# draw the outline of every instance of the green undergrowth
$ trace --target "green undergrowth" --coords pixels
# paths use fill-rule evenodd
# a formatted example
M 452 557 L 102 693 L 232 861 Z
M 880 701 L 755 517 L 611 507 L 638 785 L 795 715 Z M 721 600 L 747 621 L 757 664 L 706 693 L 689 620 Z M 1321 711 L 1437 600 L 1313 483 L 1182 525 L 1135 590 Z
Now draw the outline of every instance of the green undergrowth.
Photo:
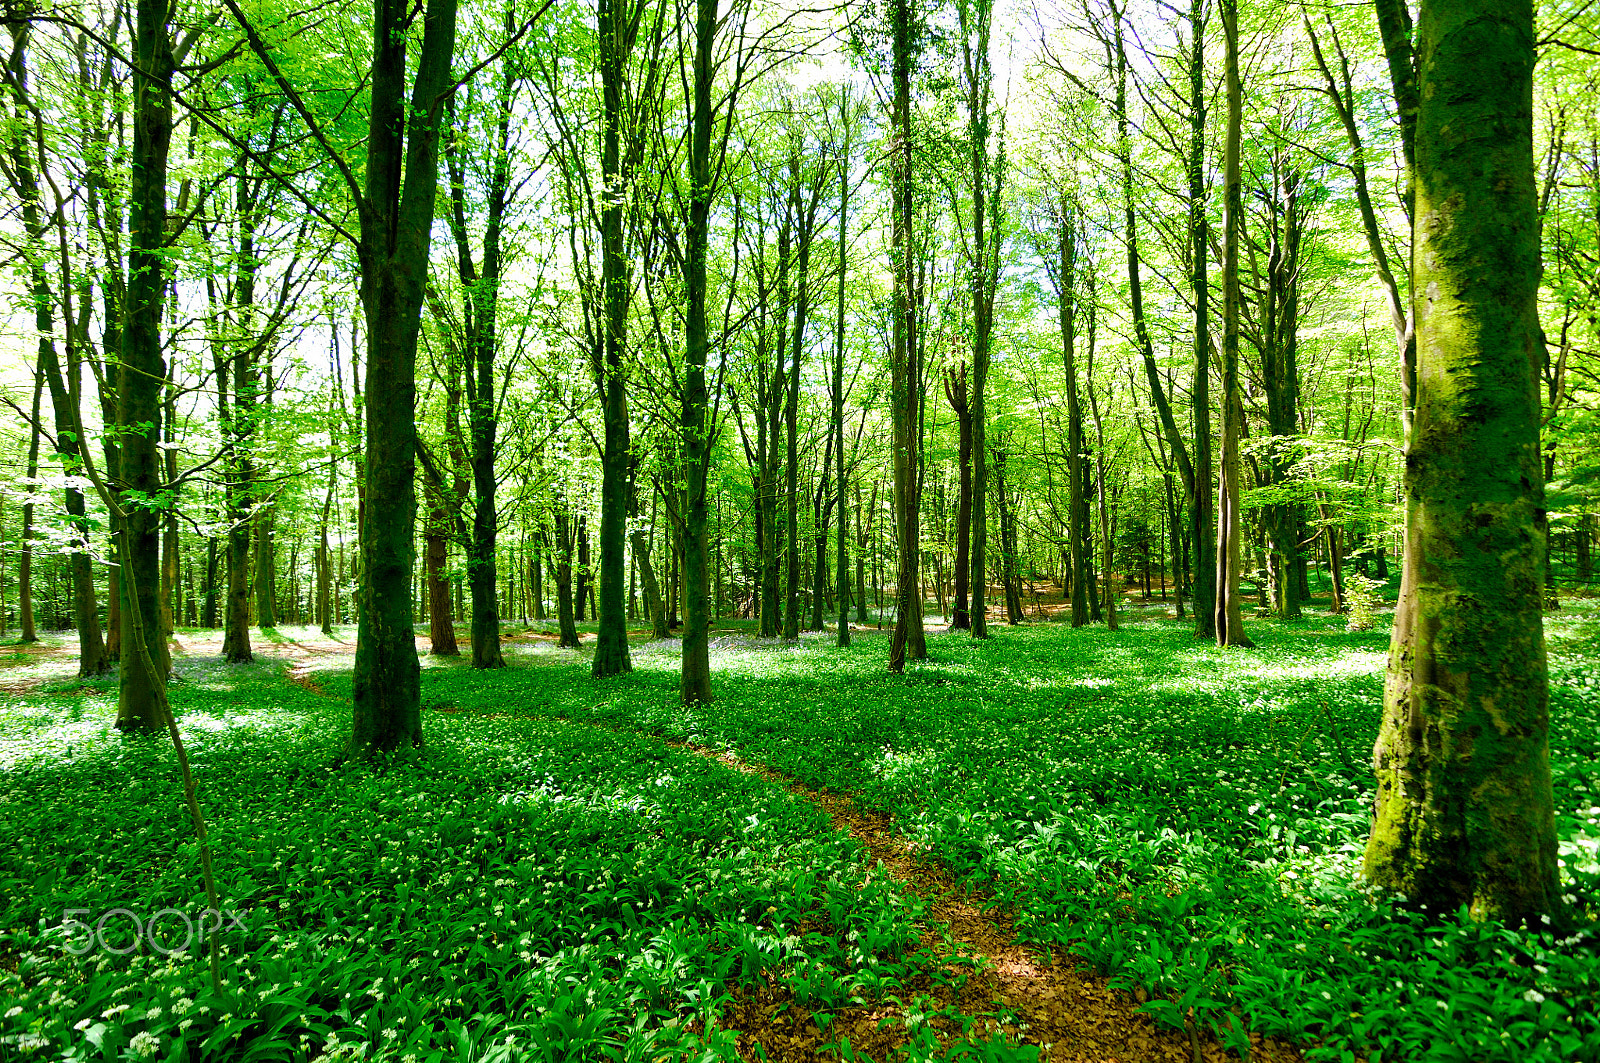
M 894 813 L 901 828 L 1012 906 L 1027 939 L 1069 947 L 1124 987 L 1145 986 L 1156 1019 L 1179 1027 L 1189 1009 L 1227 1044 L 1242 1050 L 1249 1031 L 1292 1038 L 1315 1060 L 1600 1060 L 1600 937 L 1593 919 L 1600 906 L 1600 620 L 1582 604 L 1550 618 L 1554 774 L 1564 880 L 1574 922 L 1525 933 L 1462 918 L 1431 928 L 1363 886 L 1358 874 L 1370 813 L 1370 753 L 1378 728 L 1388 617 L 1373 631 L 1348 633 L 1341 618 L 1309 617 L 1300 623 L 1251 622 L 1255 651 L 1222 650 L 1194 642 L 1186 624 L 1135 611 L 1120 632 L 1049 625 L 1001 628 L 981 647 L 962 634 L 931 635 L 930 658 L 899 678 L 884 674 L 887 635 L 873 633 L 845 652 L 813 635 L 797 647 L 724 636 L 713 642 L 717 702 L 689 712 L 674 705 L 676 655 L 670 646 L 636 652 L 634 677 L 608 686 L 576 685 L 570 659 L 542 646 L 523 653 L 527 665 L 488 680 L 453 670 L 434 673 L 429 689 L 452 704 L 590 720 L 726 747 L 818 786 L 849 792 Z
M 714 1019 L 735 983 L 787 979 L 801 1002 L 822 1009 L 887 991 L 913 975 L 916 904 L 877 879 L 863 889 L 860 847 L 834 832 L 823 812 L 771 784 L 644 737 L 547 719 L 431 716 L 426 750 L 377 768 L 335 767 L 350 708 L 287 683 L 278 663 L 235 668 L 185 660 L 173 689 L 209 817 L 224 905 L 224 992 L 212 995 L 198 948 L 182 951 L 187 925 L 205 909 L 192 837 L 175 786 L 170 747 L 108 733 L 114 703 L 102 692 L 8 700 L 0 718 L 7 767 L 0 774 L 0 1000 L 6 1000 L 0 1058 L 104 1060 L 591 1060 L 734 1059 L 731 1036 Z M 117 909 L 81 958 L 86 925 Z M 136 948 L 134 923 L 166 909 Z
M 860 892 L 859 853 L 815 808 L 768 782 L 664 746 L 661 735 L 724 749 L 893 813 L 900 828 L 1010 906 L 1025 938 L 1070 949 L 1129 989 L 1143 986 L 1156 1021 L 1180 1026 L 1188 1012 L 1236 1048 L 1250 1031 L 1295 1039 L 1313 1060 L 1600 1060 L 1600 934 L 1600 616 L 1581 604 L 1551 617 L 1552 759 L 1570 924 L 1523 932 L 1458 919 L 1430 928 L 1359 882 L 1387 631 L 1347 632 L 1341 618 L 1250 622 L 1259 649 L 1228 652 L 1194 642 L 1185 624 L 1133 610 L 1121 630 L 997 626 L 986 645 L 954 633 L 929 636 L 930 659 L 897 678 L 884 672 L 888 633 L 862 632 L 848 651 L 817 635 L 791 646 L 720 628 L 712 644 L 716 702 L 688 711 L 677 705 L 677 642 L 635 644 L 633 674 L 595 683 L 584 656 L 526 636 L 508 642 L 509 669 L 475 673 L 461 660 L 424 659 L 426 751 L 379 769 L 331 768 L 349 724 L 350 657 L 314 657 L 310 677 L 326 697 L 286 682 L 277 663 L 242 669 L 186 660 L 174 689 L 216 839 L 223 892 L 246 926 L 224 933 L 231 984 L 214 999 L 193 956 L 66 954 L 63 910 L 203 908 L 168 751 L 108 734 L 114 690 L 61 678 L 0 708 L 0 905 L 0 997 L 14 998 L 0 1031 L 39 1058 L 144 1058 L 627 1059 L 732 1058 L 727 1035 L 705 1020 L 736 986 L 782 979 L 813 1012 L 908 993 L 916 903 L 880 884 Z M 907 1058 L 1013 1058 L 1003 1045 L 928 1043 Z

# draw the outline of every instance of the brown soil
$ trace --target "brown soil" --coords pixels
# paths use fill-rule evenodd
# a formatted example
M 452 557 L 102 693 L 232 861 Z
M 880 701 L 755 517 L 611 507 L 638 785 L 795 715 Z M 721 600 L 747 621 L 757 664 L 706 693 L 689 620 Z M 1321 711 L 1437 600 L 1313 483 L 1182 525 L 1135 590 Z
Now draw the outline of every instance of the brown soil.
M 1208 1034 L 1158 1029 L 1135 1001 L 1076 965 L 1072 958 L 1018 943 L 1011 919 L 996 908 L 987 892 L 962 890 L 942 863 L 895 832 L 889 816 L 858 808 L 845 796 L 812 789 L 788 776 L 688 742 L 671 745 L 716 760 L 736 770 L 762 777 L 823 808 L 835 825 L 865 846 L 872 860 L 868 876 L 887 873 L 905 889 L 930 901 L 934 924 L 923 929 L 922 948 L 929 956 L 954 954 L 962 960 L 928 972 L 899 995 L 907 999 L 921 993 L 968 1016 L 987 1016 L 970 1032 L 991 1037 L 1005 1034 L 1025 1045 L 1041 1046 L 1040 1059 L 1056 1063 L 1105 1063 L 1222 1061 L 1236 1058 Z M 820 1049 L 847 1036 L 853 1050 L 883 1061 L 908 1040 L 905 1007 L 883 1002 L 837 1010 L 822 1026 L 782 983 L 771 980 L 763 987 L 735 989 L 733 1002 L 722 1014 L 721 1025 L 739 1031 L 738 1047 L 743 1059 L 795 1063 L 823 1058 Z M 1252 1061 L 1299 1061 L 1300 1053 L 1285 1043 L 1252 1035 Z M 951 1021 L 935 1018 L 931 1024 L 944 1037 L 961 1032 Z

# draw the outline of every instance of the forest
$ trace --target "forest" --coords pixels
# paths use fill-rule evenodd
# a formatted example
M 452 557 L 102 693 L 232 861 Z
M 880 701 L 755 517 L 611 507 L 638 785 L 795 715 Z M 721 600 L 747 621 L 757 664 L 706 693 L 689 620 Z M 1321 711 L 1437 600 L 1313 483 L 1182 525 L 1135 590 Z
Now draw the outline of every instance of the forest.
M 0 9 L 0 819 L 0 1060 L 778 1063 L 1600 1061 L 1600 5 L 1591 0 L 874 0 L 806 5 L 772 0 L 32 1 Z

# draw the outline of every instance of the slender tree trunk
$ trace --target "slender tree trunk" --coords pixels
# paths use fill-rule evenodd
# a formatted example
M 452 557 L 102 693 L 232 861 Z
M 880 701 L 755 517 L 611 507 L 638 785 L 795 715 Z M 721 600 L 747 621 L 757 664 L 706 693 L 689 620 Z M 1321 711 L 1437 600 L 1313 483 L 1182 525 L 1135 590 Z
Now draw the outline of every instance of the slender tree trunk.
M 575 621 L 580 623 L 586 621 L 589 589 L 590 552 L 586 516 L 580 514 L 575 523 L 575 548 L 577 564 L 574 575 L 575 581 Z
M 962 362 L 945 369 L 944 380 L 945 395 L 955 415 L 957 427 L 958 494 L 956 518 L 956 542 L 953 602 L 949 630 L 971 630 L 972 622 L 969 609 L 971 564 L 973 426 L 968 386 L 967 362 Z
M 1532 175 L 1534 18 L 1532 0 L 1432 0 L 1423 4 L 1418 29 L 1420 79 L 1414 166 L 1416 238 L 1412 261 L 1419 387 L 1406 468 L 1407 549 L 1392 642 L 1383 720 L 1373 762 L 1378 778 L 1375 822 L 1366 853 L 1367 876 L 1441 917 L 1467 905 L 1474 915 L 1522 925 L 1557 911 L 1561 904 L 1548 744 L 1548 691 L 1541 607 L 1546 535 L 1539 444 L 1540 407 L 1536 369 L 1543 353 L 1537 310 L 1540 269 L 1539 223 Z
M 162 519 L 162 547 L 159 604 L 156 632 L 164 640 L 170 640 L 175 630 L 178 609 L 175 599 L 179 591 L 179 542 L 177 516 L 178 497 L 175 489 Z M 175 386 L 169 381 L 165 388 L 167 397 L 163 405 L 163 441 L 166 445 L 161 456 L 165 483 L 177 483 L 178 475 L 175 429 L 176 409 Z
M 1083 414 L 1079 392 L 1076 359 L 1076 277 L 1077 222 L 1076 210 L 1064 194 L 1059 215 L 1058 309 L 1067 400 L 1069 507 L 1068 519 L 1069 563 L 1068 581 L 1071 597 L 1071 624 L 1075 629 L 1089 623 L 1089 600 L 1086 561 L 1087 510 L 1083 491 L 1084 465 Z
M 547 619 L 545 606 L 544 575 L 543 561 L 546 551 L 546 540 L 542 528 L 534 538 L 532 553 L 530 560 L 531 569 L 532 607 L 532 620 L 543 621 Z
M 871 509 L 867 510 L 864 521 L 861 488 L 858 481 L 855 490 L 855 508 L 857 535 L 855 605 L 858 623 L 864 624 L 868 622 L 865 573 L 868 550 L 871 539 Z M 874 485 L 873 503 L 875 507 L 876 493 L 876 485 Z
M 1204 77 L 1204 53 L 1205 31 L 1204 0 L 1192 0 L 1189 13 L 1191 40 L 1190 76 L 1190 138 L 1188 164 L 1189 219 L 1194 325 L 1192 407 L 1193 435 L 1193 480 L 1187 493 L 1194 564 L 1192 595 L 1196 638 L 1208 640 L 1216 638 L 1216 537 L 1212 471 L 1210 375 L 1211 343 L 1209 328 L 1208 223 L 1206 211 L 1205 156 L 1206 89 Z
M 890 646 L 889 671 L 902 673 L 906 657 L 925 657 L 925 649 L 918 651 L 923 637 L 919 564 L 920 404 L 922 395 L 913 260 L 913 169 L 910 82 L 912 59 L 912 23 L 909 0 L 893 0 L 893 96 L 891 122 L 895 141 L 892 151 L 892 225 L 891 260 L 894 292 L 891 369 L 894 493 L 898 555 L 896 622 Z
M 204 581 L 205 590 L 201 614 L 201 626 L 214 630 L 220 626 L 218 582 L 221 568 L 220 561 L 220 537 L 213 535 L 206 539 L 206 567 Z
M 1240 477 L 1239 438 L 1243 410 L 1239 391 L 1238 364 L 1240 297 L 1238 252 L 1242 217 L 1242 186 L 1239 160 L 1242 116 L 1242 92 L 1239 73 L 1237 0 L 1220 0 L 1226 46 L 1226 91 L 1228 106 L 1224 174 L 1224 330 L 1222 346 L 1223 378 L 1222 414 L 1223 425 L 1217 513 L 1218 521 L 1216 606 L 1214 611 L 1217 640 L 1220 646 L 1253 646 L 1243 630 L 1239 597 L 1242 482 Z
M 30 436 L 25 483 L 28 494 L 22 513 L 18 574 L 18 602 L 20 643 L 39 642 L 35 623 L 32 586 L 34 506 L 33 497 L 38 484 L 39 456 L 41 433 L 41 404 L 43 385 L 42 351 L 35 366 L 30 425 Z M 40 346 L 53 343 L 47 332 L 41 330 L 38 342 Z M 36 328 L 40 318 L 37 291 L 35 286 L 35 308 Z M 44 308 L 46 318 L 44 325 L 49 327 L 47 301 Z
M 448 555 L 446 530 L 449 518 L 447 502 L 439 485 L 429 483 L 424 489 L 430 508 L 424 523 L 425 558 L 424 562 L 431 654 L 435 656 L 459 656 L 460 652 L 455 633 L 451 604 L 452 585 L 446 571 Z
M 573 541 L 571 523 L 564 500 L 558 500 L 555 513 L 556 561 L 555 577 L 559 634 L 558 645 L 563 648 L 577 648 L 581 642 L 577 631 L 573 597 Z
M 8 62 L 10 87 L 18 99 L 17 131 L 11 142 L 13 182 L 21 204 L 24 231 L 41 257 L 28 265 L 37 339 L 37 374 L 33 404 L 34 433 L 30 446 L 30 479 L 35 475 L 41 404 L 39 385 L 49 388 L 55 428 L 54 450 L 68 478 L 82 475 L 82 441 L 78 436 L 77 337 L 81 327 L 72 320 L 70 292 L 63 290 L 63 336 L 70 370 L 64 377 L 54 335 L 52 295 L 42 259 L 46 229 L 39 205 L 40 194 L 34 151 L 41 166 L 45 163 L 42 122 L 37 116 L 30 122 L 22 102 L 28 98 L 27 42 L 29 27 L 25 22 L 12 25 L 13 50 Z M 89 545 L 84 494 L 69 480 L 64 489 L 64 505 L 72 535 L 68 566 L 79 645 L 79 677 L 101 675 L 111 669 L 99 622 Z M 23 541 L 25 574 L 21 578 L 20 612 L 24 642 L 36 637 L 31 596 L 32 530 L 32 503 L 25 508 Z M 65 248 L 67 217 L 59 211 L 56 221 L 59 247 Z M 31 125 L 35 144 L 31 148 L 23 131 Z M 88 319 L 88 305 L 83 306 L 83 319 Z M 64 271 L 61 283 L 69 283 Z
M 845 136 L 838 163 L 840 185 L 836 333 L 831 393 L 835 467 L 835 506 L 837 517 L 835 568 L 835 583 L 837 590 L 837 645 L 842 648 L 850 645 L 849 615 L 850 603 L 848 544 L 849 527 L 844 447 L 845 294 L 847 258 L 848 213 L 850 193 L 851 128 L 848 123 L 849 95 L 843 94 L 840 101 L 841 123 L 845 125 Z

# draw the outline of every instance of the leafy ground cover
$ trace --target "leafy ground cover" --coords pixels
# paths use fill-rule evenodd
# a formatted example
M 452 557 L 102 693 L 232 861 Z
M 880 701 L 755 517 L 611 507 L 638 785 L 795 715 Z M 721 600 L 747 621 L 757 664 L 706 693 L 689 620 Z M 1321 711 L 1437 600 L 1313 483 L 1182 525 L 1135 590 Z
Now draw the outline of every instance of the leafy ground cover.
M 224 933 L 231 981 L 221 999 L 206 994 L 198 961 L 149 949 L 70 956 L 65 909 L 195 912 L 201 901 L 168 753 L 109 735 L 110 691 L 60 676 L 44 656 L 14 661 L 0 718 L 0 808 L 13 830 L 0 840 L 0 995 L 12 1000 L 0 1033 L 43 1058 L 294 1058 L 733 1058 L 732 1034 L 713 1019 L 740 985 L 778 982 L 815 1012 L 900 991 L 949 959 L 917 951 L 921 901 L 864 872 L 862 853 L 813 802 L 660 741 L 661 736 L 723 750 L 892 817 L 895 828 L 1008 909 L 1023 939 L 1081 956 L 1174 1028 L 1189 1019 L 1239 1051 L 1254 1033 L 1294 1038 L 1313 1060 L 1556 1060 L 1600 1058 L 1600 859 L 1600 617 L 1579 607 L 1551 618 L 1553 761 L 1571 922 L 1527 933 L 1463 920 L 1429 929 L 1358 883 L 1386 632 L 1347 633 L 1338 619 L 1252 623 L 1257 651 L 1217 651 L 1158 613 L 1134 613 L 1122 632 L 1043 625 L 998 629 L 987 646 L 958 635 L 930 637 L 930 660 L 897 679 L 882 672 L 886 635 L 866 632 L 845 652 L 818 638 L 787 647 L 723 629 L 714 646 L 718 701 L 690 712 L 676 706 L 676 645 L 636 645 L 634 675 L 595 685 L 581 657 L 532 632 L 510 644 L 513 667 L 488 674 L 433 660 L 423 674 L 429 749 L 381 770 L 330 769 L 348 724 L 349 656 L 331 649 L 301 655 L 291 684 L 280 661 L 237 670 L 200 655 L 183 658 L 174 697 L 192 741 L 228 896 L 246 926 Z M 940 1042 L 948 1058 L 1030 1058 L 1000 1041 Z M 115 949 L 131 944 L 131 923 L 119 915 L 102 934 Z
M 860 991 L 862 982 L 906 976 L 918 907 L 882 881 L 862 885 L 860 852 L 813 806 L 771 785 L 645 738 L 544 719 L 457 717 L 433 727 L 423 756 L 379 770 L 333 768 L 349 708 L 285 682 L 278 662 L 240 669 L 189 659 L 173 694 L 190 738 L 219 856 L 220 887 L 244 927 L 225 927 L 227 984 L 220 999 L 207 993 L 201 962 L 134 942 L 133 918 L 166 909 L 199 915 L 189 828 L 173 795 L 169 751 L 106 733 L 113 705 L 99 687 L 9 701 L 2 727 L 7 756 L 0 797 L 10 829 L 0 844 L 0 926 L 4 926 L 5 1055 L 79 1059 L 587 1059 L 731 1058 L 731 1035 L 706 1022 L 726 1000 L 725 985 L 779 967 L 820 993 Z M 86 925 L 120 908 L 82 959 L 68 953 L 79 937 L 62 930 L 67 909 Z M 177 913 L 158 920 L 157 945 L 180 949 L 185 926 Z

